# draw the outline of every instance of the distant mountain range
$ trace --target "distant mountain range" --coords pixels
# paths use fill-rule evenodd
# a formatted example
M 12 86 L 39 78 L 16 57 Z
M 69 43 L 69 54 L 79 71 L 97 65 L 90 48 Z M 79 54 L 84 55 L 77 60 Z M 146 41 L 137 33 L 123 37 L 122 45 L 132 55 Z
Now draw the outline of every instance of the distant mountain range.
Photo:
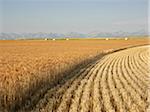
M 80 33 L 76 32 L 70 32 L 65 34 L 59 33 L 45 33 L 41 32 L 35 33 L 0 33 L 0 40 L 7 40 L 22 39 L 38 39 L 42 38 L 40 39 L 45 38 L 89 38 L 87 37 L 93 38 L 108 37 L 119 37 L 134 36 L 147 36 L 148 34 L 149 33 L 144 30 L 139 30 L 141 31 L 131 32 L 125 32 L 121 31 L 113 32 L 93 32 L 85 34 Z

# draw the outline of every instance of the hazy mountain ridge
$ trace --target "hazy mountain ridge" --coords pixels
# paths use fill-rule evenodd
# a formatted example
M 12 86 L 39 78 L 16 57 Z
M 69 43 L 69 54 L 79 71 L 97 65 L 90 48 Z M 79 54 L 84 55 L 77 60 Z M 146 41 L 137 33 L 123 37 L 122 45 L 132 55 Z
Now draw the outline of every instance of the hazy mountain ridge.
M 60 33 L 45 33 L 41 32 L 35 33 L 0 33 L 0 38 L 1 40 L 22 39 L 28 39 L 32 38 L 30 39 L 45 38 L 86 38 L 90 37 L 93 38 L 108 37 L 118 37 L 133 36 L 144 36 L 148 35 L 148 32 L 147 32 L 143 30 L 139 30 L 141 31 L 131 32 L 125 32 L 121 31 L 113 32 L 93 32 L 85 34 L 83 33 L 74 32 L 64 33 L 66 34 Z

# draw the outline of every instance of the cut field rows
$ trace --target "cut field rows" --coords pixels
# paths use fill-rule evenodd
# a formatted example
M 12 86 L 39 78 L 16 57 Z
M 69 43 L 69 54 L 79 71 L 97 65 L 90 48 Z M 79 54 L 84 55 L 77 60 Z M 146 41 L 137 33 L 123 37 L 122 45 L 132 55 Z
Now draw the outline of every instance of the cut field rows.
M 146 46 L 142 46 L 130 48 L 109 54 L 105 56 L 101 59 L 92 64 L 86 68 L 75 74 L 73 78 L 69 80 L 62 86 L 57 88 L 54 92 L 51 90 L 45 95 L 32 111 L 41 112 L 98 112 L 147 112 L 149 107 L 148 90 L 150 76 L 150 69 L 149 65 L 150 55 L 150 46 L 148 45 Z M 53 95 L 48 95 L 53 92 Z

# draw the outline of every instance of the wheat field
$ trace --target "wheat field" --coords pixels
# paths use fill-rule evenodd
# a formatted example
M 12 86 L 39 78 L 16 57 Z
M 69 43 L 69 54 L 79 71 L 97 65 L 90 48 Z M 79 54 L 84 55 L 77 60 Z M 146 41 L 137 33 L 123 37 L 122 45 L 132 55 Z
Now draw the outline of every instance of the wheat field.
M 34 112 L 148 112 L 149 105 L 148 94 L 148 88 L 150 76 L 149 77 L 150 69 L 149 65 L 150 57 L 150 46 L 148 45 L 146 46 L 134 47 L 109 54 L 94 63 L 89 64 L 86 68 L 80 70 L 74 77 L 67 81 L 64 85 L 53 90 L 49 90 L 45 95 L 31 111 Z
M 149 69 L 148 63 L 149 57 L 149 46 L 139 46 L 140 45 L 148 44 L 148 39 L 132 39 L 127 41 L 125 40 L 80 40 L 58 41 L 1 41 L 0 44 L 0 105 L 0 112 L 69 112 L 67 111 L 74 112 L 114 112 L 145 112 L 149 105 L 148 100 L 148 91 L 149 75 L 148 77 Z M 132 47 L 134 46 L 138 46 L 140 47 Z

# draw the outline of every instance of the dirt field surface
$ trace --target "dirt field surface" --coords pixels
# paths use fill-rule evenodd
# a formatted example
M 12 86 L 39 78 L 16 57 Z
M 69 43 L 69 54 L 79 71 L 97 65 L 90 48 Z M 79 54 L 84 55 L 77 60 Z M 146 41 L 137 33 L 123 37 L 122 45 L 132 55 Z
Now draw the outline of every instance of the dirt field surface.
M 14 110 L 23 111 L 52 111 L 65 112 L 67 111 L 76 112 L 80 111 L 85 112 L 89 111 L 93 112 L 100 111 L 111 111 L 109 112 L 118 111 L 129 111 L 144 112 L 148 106 L 147 100 L 147 96 L 146 92 L 148 80 L 148 74 L 149 70 L 147 64 L 149 55 L 148 51 L 148 47 L 142 47 L 134 48 L 117 52 L 103 57 L 106 52 L 115 49 L 132 46 L 148 44 L 149 43 L 148 39 L 132 39 L 130 40 L 71 40 L 67 41 L 63 40 L 55 41 L 36 41 L 31 40 L 5 41 L 0 41 L 0 94 L 0 111 L 16 111 Z M 80 72 L 75 72 L 76 74 L 69 75 L 74 69 L 78 69 Z M 80 65 L 88 65 L 80 70 Z M 63 79 L 65 83 L 62 85 L 60 79 Z M 62 78 L 68 75 L 72 78 Z M 52 87 L 55 85 L 59 85 L 54 88 Z M 137 63 L 135 60 L 138 59 Z M 98 55 L 99 57 L 95 57 Z

